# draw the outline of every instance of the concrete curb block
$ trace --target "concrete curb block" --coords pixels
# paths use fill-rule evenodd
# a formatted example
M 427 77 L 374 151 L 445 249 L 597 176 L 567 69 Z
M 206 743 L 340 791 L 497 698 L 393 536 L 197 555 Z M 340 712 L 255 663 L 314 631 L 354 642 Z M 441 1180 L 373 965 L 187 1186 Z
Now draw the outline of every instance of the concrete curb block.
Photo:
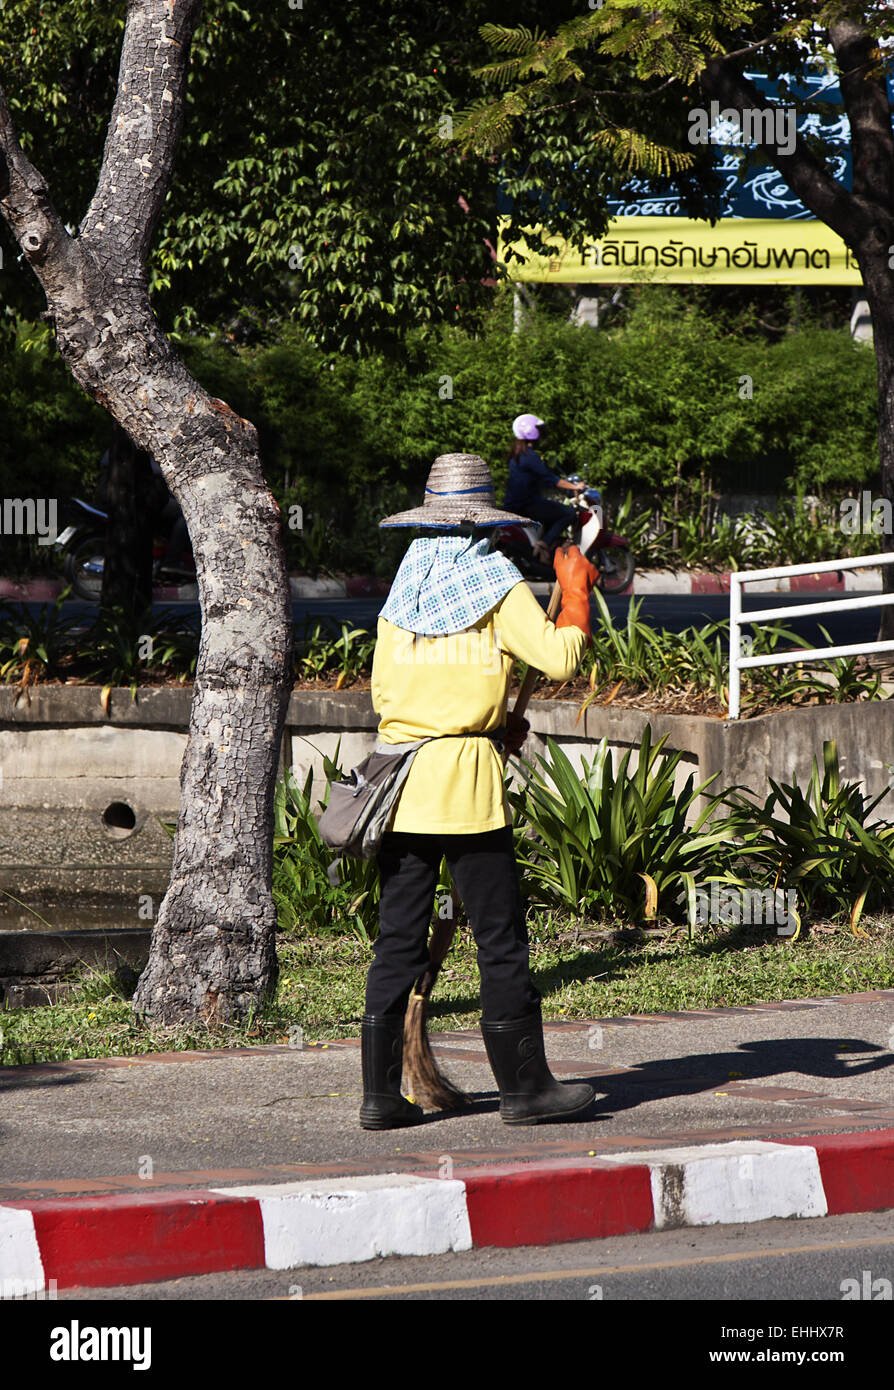
M 882 592 L 882 574 L 877 568 L 829 572 L 751 581 L 745 589 L 746 595 L 762 593 L 814 593 L 847 591 Z M 728 594 L 730 587 L 730 572 L 686 572 L 656 571 L 636 574 L 631 587 L 624 594 Z
M 882 578 L 879 569 L 865 569 L 751 582 L 746 593 L 820 592 L 850 590 L 873 592 L 882 590 Z M 632 584 L 619 595 L 725 594 L 729 592 L 730 573 L 649 571 L 635 574 Z M 354 576 L 343 579 L 322 578 L 318 579 L 290 576 L 291 598 L 330 598 L 386 597 L 390 588 L 389 582 L 374 576 Z M 0 601 L 52 602 L 64 586 L 59 581 L 36 581 L 20 585 L 0 578 Z M 197 585 L 155 587 L 153 597 L 156 602 L 198 602 Z M 534 594 L 549 594 L 553 586 L 547 581 L 529 581 Z
M 848 589 L 869 592 L 882 591 L 882 578 L 879 569 L 865 569 L 781 578 L 777 580 L 755 580 L 748 585 L 746 593 L 791 593 L 838 592 Z M 635 574 L 633 581 L 619 596 L 636 595 L 667 595 L 728 594 L 730 586 L 730 572 L 701 572 L 649 571 Z M 387 581 L 370 577 L 358 576 L 343 581 L 326 579 L 314 580 L 291 577 L 290 581 L 292 597 L 355 597 L 386 596 L 390 587 Z M 547 581 L 530 580 L 529 585 L 536 595 L 548 595 L 553 586 Z
M 214 1189 L 10 1202 L 0 1205 L 0 1287 L 8 1298 L 70 1287 L 106 1287 L 247 1268 L 291 1269 L 367 1261 L 377 1256 L 438 1254 L 486 1246 L 507 1248 L 690 1226 L 761 1221 L 775 1217 L 803 1218 L 894 1208 L 894 1129 L 765 1141 L 751 1140 L 615 1154 L 576 1160 L 558 1159 L 449 1171 L 443 1177 L 391 1174 Z

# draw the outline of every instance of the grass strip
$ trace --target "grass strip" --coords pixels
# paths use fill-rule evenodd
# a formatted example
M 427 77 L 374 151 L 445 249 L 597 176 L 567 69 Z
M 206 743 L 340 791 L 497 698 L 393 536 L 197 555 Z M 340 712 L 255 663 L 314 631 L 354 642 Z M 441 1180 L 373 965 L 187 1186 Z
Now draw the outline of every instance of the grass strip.
M 682 933 L 637 944 L 606 942 L 570 923 L 564 933 L 552 917 L 547 928 L 536 918 L 531 924 L 531 960 L 546 1019 L 589 1019 L 630 1014 L 741 1005 L 894 988 L 894 936 L 888 916 L 865 921 L 866 938 L 855 937 L 845 925 L 813 929 L 795 942 L 769 935 L 766 928 L 737 927 L 708 929 L 691 945 Z M 85 973 L 73 982 L 71 1000 L 27 1009 L 0 1011 L 0 1064 L 7 1066 L 97 1057 L 138 1055 L 156 1052 L 304 1043 L 358 1036 L 371 946 L 345 936 L 281 937 L 279 945 L 281 972 L 276 997 L 255 1016 L 237 1025 L 159 1027 L 142 1023 L 134 1017 L 124 988 L 110 974 Z M 437 985 L 431 1011 L 431 1031 L 477 1027 L 480 1018 L 478 974 L 474 946 L 467 928 L 462 928 Z

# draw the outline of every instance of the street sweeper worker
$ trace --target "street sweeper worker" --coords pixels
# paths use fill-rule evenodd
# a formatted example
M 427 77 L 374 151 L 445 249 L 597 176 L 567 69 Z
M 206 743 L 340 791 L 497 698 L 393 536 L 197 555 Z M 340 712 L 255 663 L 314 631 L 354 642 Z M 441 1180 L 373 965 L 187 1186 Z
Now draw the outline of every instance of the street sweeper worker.
M 559 1084 L 549 1071 L 544 1052 L 539 993 L 530 975 L 528 941 L 503 775 L 502 738 L 516 752 L 527 726 L 507 729 L 507 698 L 516 657 L 556 681 L 573 676 L 589 640 L 589 592 L 597 573 L 576 547 L 555 553 L 555 569 L 562 588 L 562 609 L 555 624 L 548 619 L 516 567 L 490 544 L 489 533 L 519 518 L 495 507 L 493 482 L 485 461 L 474 455 L 448 454 L 435 459 L 421 507 L 384 518 L 383 528 L 423 528 L 405 554 L 379 618 L 371 684 L 381 743 L 393 745 L 428 738 L 415 755 L 378 857 L 381 890 L 379 931 L 368 976 L 362 1032 L 363 1101 L 359 1119 L 363 1128 L 386 1129 L 420 1122 L 423 1109 L 401 1095 L 404 1017 L 411 989 L 428 964 L 428 935 L 442 855 L 467 913 L 476 942 L 481 980 L 482 1035 L 501 1098 L 501 1117 L 508 1123 L 536 1123 L 584 1110 L 595 1098 L 591 1086 Z

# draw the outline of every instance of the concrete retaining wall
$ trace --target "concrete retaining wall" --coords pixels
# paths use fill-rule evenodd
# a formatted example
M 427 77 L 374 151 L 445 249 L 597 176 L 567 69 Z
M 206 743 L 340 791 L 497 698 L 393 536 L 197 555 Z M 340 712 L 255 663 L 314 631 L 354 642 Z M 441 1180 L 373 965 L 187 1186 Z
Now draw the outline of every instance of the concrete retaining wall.
M 142 690 L 135 704 L 127 690 L 113 690 L 109 715 L 102 710 L 98 689 L 82 687 L 36 687 L 29 702 L 0 689 L 0 888 L 32 901 L 112 903 L 132 909 L 134 928 L 151 919 L 168 880 L 172 845 L 160 822 L 177 820 L 180 774 L 192 691 L 173 688 Z M 552 735 L 577 767 L 603 736 L 609 739 L 616 765 L 624 751 L 639 744 L 646 723 L 651 723 L 654 740 L 667 733 L 667 749 L 682 750 L 678 787 L 693 772 L 698 783 L 717 771 L 717 788 L 742 783 L 764 797 L 768 778 L 806 781 L 814 757 L 821 759 L 823 739 L 837 738 L 844 777 L 862 782 L 867 793 L 889 792 L 877 814 L 894 816 L 891 782 L 894 763 L 894 725 L 887 702 L 796 710 L 733 723 L 703 717 L 650 714 L 628 709 L 590 707 L 578 720 L 578 704 L 564 701 L 533 701 L 529 711 L 531 732 L 525 752 L 532 757 Z M 290 700 L 281 760 L 303 780 L 310 766 L 321 779 L 323 755 L 337 756 L 345 769 L 360 761 L 373 746 L 377 722 L 367 691 L 323 692 L 295 691 Z

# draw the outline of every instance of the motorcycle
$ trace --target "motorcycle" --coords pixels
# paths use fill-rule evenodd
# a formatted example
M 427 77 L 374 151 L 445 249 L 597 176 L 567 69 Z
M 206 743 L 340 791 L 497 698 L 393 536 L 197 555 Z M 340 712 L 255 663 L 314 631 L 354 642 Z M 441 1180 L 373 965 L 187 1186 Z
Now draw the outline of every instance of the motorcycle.
M 580 534 L 573 536 L 581 551 L 598 570 L 598 585 L 604 594 L 621 594 L 632 582 L 635 570 L 635 560 L 625 537 L 606 529 L 600 491 L 587 485 L 584 491 L 571 497 L 568 504 L 578 510 L 579 515 L 572 530 Z M 551 580 L 556 578 L 551 564 L 540 562 L 535 553 L 535 545 L 539 540 L 543 530 L 542 524 L 531 519 L 530 523 L 515 523 L 500 529 L 494 543 L 519 569 L 526 578 Z M 579 475 L 573 475 L 569 481 L 583 482 Z
M 62 553 L 64 573 L 74 592 L 78 597 L 89 602 L 99 602 L 101 596 L 105 555 L 107 512 L 79 498 L 72 498 L 68 509 L 73 521 L 56 537 L 53 548 Z M 196 583 L 196 571 L 191 555 L 188 564 L 176 564 L 166 559 L 167 546 L 165 537 L 158 536 L 153 539 L 152 584 L 177 586 Z

